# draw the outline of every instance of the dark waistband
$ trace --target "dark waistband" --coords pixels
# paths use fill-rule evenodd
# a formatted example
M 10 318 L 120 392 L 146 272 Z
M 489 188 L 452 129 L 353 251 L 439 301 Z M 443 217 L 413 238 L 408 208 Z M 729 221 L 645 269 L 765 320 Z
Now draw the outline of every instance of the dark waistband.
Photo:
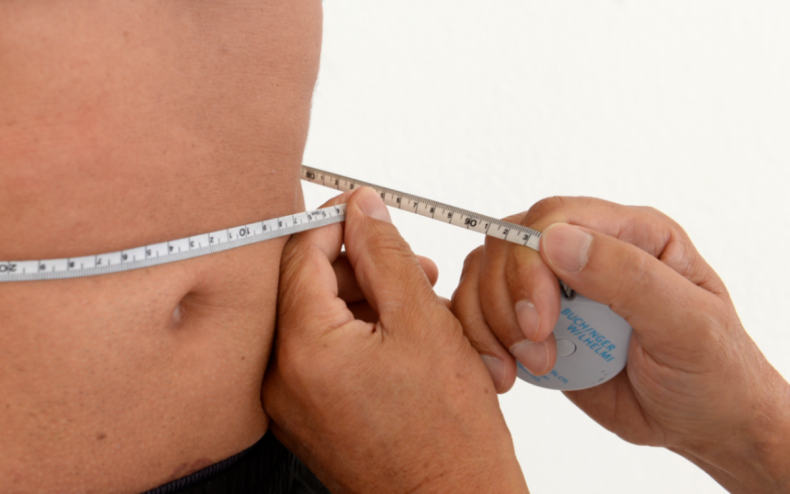
M 329 494 L 329 492 L 301 462 L 275 438 L 271 432 L 267 432 L 255 445 L 226 459 L 185 477 L 172 481 L 142 494 L 303 494 Z

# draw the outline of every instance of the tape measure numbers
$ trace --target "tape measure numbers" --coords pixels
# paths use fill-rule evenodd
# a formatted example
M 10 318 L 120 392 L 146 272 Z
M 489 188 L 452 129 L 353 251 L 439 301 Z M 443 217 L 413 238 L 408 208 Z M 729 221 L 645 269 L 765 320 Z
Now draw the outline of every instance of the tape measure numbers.
M 476 213 L 471 211 L 413 195 L 306 166 L 302 166 L 301 173 L 301 178 L 306 181 L 334 188 L 341 191 L 353 190 L 364 186 L 369 187 L 377 191 L 385 203 L 389 206 L 490 236 L 529 247 L 538 251 L 540 240 L 540 232 L 530 228 Z
M 31 281 L 74 278 L 107 274 L 159 265 L 211 254 L 300 232 L 344 221 L 345 217 L 345 205 L 339 205 L 183 238 L 110 253 L 71 258 L 16 261 L 0 261 L 0 282 Z M 306 181 L 345 191 L 367 186 L 377 191 L 387 205 L 439 221 L 529 247 L 538 250 L 540 232 L 529 228 L 483 215 L 435 201 L 302 165 L 301 178 Z

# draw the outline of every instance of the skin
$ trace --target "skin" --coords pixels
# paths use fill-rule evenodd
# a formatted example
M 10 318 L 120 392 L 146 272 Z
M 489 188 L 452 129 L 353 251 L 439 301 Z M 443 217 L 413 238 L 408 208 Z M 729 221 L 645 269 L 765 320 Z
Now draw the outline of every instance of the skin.
M 293 236 L 286 246 L 282 260 L 276 352 L 265 378 L 262 398 L 276 436 L 309 466 L 333 493 L 528 492 L 489 375 L 445 302 L 434 294 L 426 271 L 393 225 L 383 202 L 372 189 L 363 188 L 334 201 L 347 201 L 345 226 L 339 224 Z M 348 264 L 341 275 L 333 265 L 345 243 Z
M 279 305 L 280 324 L 275 351 L 263 388 L 265 408 L 274 420 L 272 428 L 276 435 L 303 458 L 333 492 L 522 492 L 526 489 L 491 390 L 509 390 L 515 377 L 515 359 L 507 349 L 524 340 L 543 346 L 544 358 L 535 367 L 544 371 L 556 359 L 554 345 L 545 343 L 559 313 L 558 277 L 582 295 L 608 305 L 634 327 L 627 368 L 613 379 L 595 388 L 565 393 L 574 403 L 605 427 L 631 443 L 665 447 L 693 461 L 732 493 L 789 492 L 790 386 L 765 359 L 741 325 L 723 282 L 699 255 L 679 225 L 653 209 L 627 207 L 587 198 L 553 198 L 541 202 L 514 221 L 543 231 L 540 253 L 493 239 L 470 255 L 452 305 L 457 321 L 447 315 L 407 246 L 389 223 L 389 217 L 376 193 L 363 189 L 348 197 L 346 230 L 339 225 L 298 235 L 290 240 L 283 257 Z M 341 277 L 331 266 L 344 242 L 349 263 Z M 539 315 L 519 313 L 521 302 L 532 303 Z M 480 370 L 488 366 L 491 387 L 480 381 Z M 348 269 L 352 270 L 359 288 L 348 290 Z M 470 345 L 485 358 L 470 362 Z M 459 338 L 459 322 L 467 339 Z M 502 296 L 508 303 L 493 303 Z
M 538 203 L 526 213 L 509 219 L 542 231 L 540 253 L 492 239 L 468 256 L 462 280 L 453 298 L 453 308 L 473 346 L 483 355 L 497 390 L 504 393 L 513 385 L 516 367 L 514 345 L 525 340 L 542 351 L 524 354 L 522 362 L 536 373 L 546 373 L 556 358 L 556 347 L 550 335 L 559 313 L 558 277 L 583 296 L 607 305 L 628 321 L 634 330 L 626 369 L 610 381 L 590 389 L 565 393 L 568 398 L 603 426 L 631 443 L 669 448 L 698 465 L 732 493 L 790 492 L 790 386 L 765 358 L 743 327 L 723 282 L 697 252 L 686 233 L 673 221 L 654 209 L 622 206 L 590 198 L 551 198 Z M 537 314 L 522 311 L 525 302 L 534 306 Z
M 0 483 L 6 492 L 140 492 L 219 461 L 253 444 L 269 426 L 259 395 L 274 330 L 278 271 L 282 279 L 277 357 L 266 378 L 263 399 L 277 435 L 306 461 L 335 492 L 527 492 L 494 392 L 512 386 L 515 364 L 507 349 L 527 339 L 534 364 L 550 369 L 557 275 L 587 297 L 609 304 L 637 330 L 627 372 L 599 388 L 567 395 L 603 425 L 631 442 L 665 446 L 693 460 L 733 492 L 787 492 L 788 388 L 744 332 L 723 286 L 677 226 L 654 212 L 609 209 L 599 215 L 585 215 L 588 205 L 542 203 L 522 220 L 539 229 L 561 221 L 587 226 L 592 239 L 578 271 L 561 268 L 563 225 L 546 230 L 541 258 L 488 246 L 472 257 L 456 298 L 457 321 L 430 289 L 436 267 L 415 257 L 365 190 L 350 197 L 349 224 L 302 235 L 288 245 L 280 268 L 284 239 L 167 266 L 89 279 L 0 285 Z M 32 2 L 5 0 L 0 3 L 0 214 L 0 260 L 72 257 L 133 247 L 287 214 L 302 209 L 297 174 L 306 137 L 310 102 L 320 53 L 321 12 L 318 0 L 195 2 Z M 539 318 L 502 303 L 487 313 L 486 294 L 508 294 L 516 303 L 528 296 Z M 492 383 L 474 350 L 486 354 L 488 368 L 502 367 Z M 502 267 L 513 263 L 519 276 L 501 281 Z
M 311 98 L 318 68 L 321 36 L 321 1 L 313 0 L 178 2 L 156 1 L 0 1 L 0 218 L 0 260 L 64 258 L 115 251 L 285 215 L 302 209 L 298 173 L 307 133 Z M 198 259 L 143 270 L 76 280 L 0 284 L 0 484 L 5 492 L 141 492 L 231 456 L 255 443 L 267 429 L 268 419 L 260 402 L 260 389 L 274 330 L 280 256 L 286 238 Z

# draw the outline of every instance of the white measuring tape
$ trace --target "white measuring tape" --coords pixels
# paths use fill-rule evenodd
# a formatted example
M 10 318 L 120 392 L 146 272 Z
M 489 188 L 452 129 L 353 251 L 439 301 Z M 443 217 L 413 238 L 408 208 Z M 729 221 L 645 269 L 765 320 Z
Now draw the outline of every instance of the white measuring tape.
M 340 222 L 345 219 L 345 204 L 286 216 L 208 233 L 111 253 L 73 258 L 0 262 L 0 282 L 33 281 L 86 277 L 154 266 L 215 253 Z M 561 301 L 561 315 L 554 329 L 558 359 L 553 369 L 547 375 L 535 376 L 519 364 L 518 377 L 537 386 L 553 389 L 570 390 L 592 387 L 614 377 L 626 366 L 628 344 L 632 330 L 627 322 L 612 312 L 610 308 L 575 294 L 562 284 L 566 295 Z M 346 191 L 366 186 L 376 190 L 387 205 L 537 250 L 540 242 L 540 231 L 431 200 L 309 167 L 303 166 L 300 173 L 303 180 Z
M 490 236 L 529 247 L 538 251 L 540 240 L 540 232 L 530 228 L 476 213 L 471 211 L 413 195 L 306 166 L 302 166 L 301 173 L 301 178 L 306 181 L 345 191 L 352 190 L 364 186 L 369 187 L 378 192 L 384 202 L 389 206 Z
M 159 265 L 211 254 L 300 232 L 340 222 L 345 219 L 345 205 L 338 205 L 184 238 L 116 252 L 71 258 L 15 261 L 0 261 L 0 282 L 48 280 L 74 278 L 107 274 Z M 378 192 L 387 205 L 467 229 L 530 247 L 537 250 L 539 245 L 540 232 L 532 229 L 431 200 L 302 165 L 301 176 L 303 180 L 344 191 L 356 189 L 363 186 L 371 187 Z

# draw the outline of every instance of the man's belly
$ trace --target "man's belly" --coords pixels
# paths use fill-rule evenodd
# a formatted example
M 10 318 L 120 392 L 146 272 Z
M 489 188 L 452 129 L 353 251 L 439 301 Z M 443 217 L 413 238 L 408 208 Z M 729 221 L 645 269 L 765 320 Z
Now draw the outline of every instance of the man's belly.
M 318 66 L 321 14 L 319 0 L 185 2 L 102 2 L 75 0 L 59 2 L 0 2 L 0 260 L 63 258 L 109 252 L 179 238 L 292 213 L 301 207 L 298 173 L 307 132 L 311 96 Z M 187 474 L 239 452 L 254 443 L 268 427 L 260 402 L 260 385 L 269 354 L 274 326 L 280 255 L 284 238 L 204 257 L 147 269 L 83 279 L 0 284 L 0 484 L 2 492 L 139 492 Z
M 140 491 L 182 476 L 223 459 L 253 444 L 268 426 L 260 404 L 260 386 L 269 353 L 274 326 L 276 287 L 281 239 L 211 256 L 153 268 L 93 278 L 0 285 L 0 353 L 0 413 L 3 417 L 0 434 L 0 484 L 22 492 Z

